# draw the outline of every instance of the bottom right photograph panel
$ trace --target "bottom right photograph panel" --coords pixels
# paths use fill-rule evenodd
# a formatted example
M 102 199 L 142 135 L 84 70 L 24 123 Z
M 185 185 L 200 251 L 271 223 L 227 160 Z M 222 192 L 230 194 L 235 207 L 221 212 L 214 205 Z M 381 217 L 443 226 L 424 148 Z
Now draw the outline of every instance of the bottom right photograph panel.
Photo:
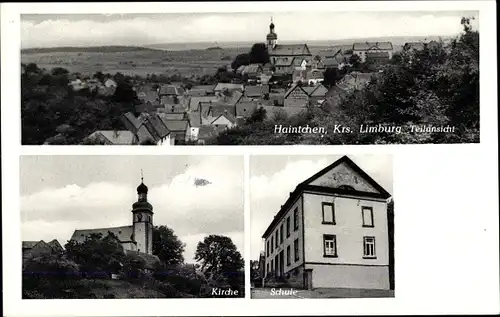
M 324 155 L 320 156 L 284 155 L 254 155 L 250 157 L 250 201 L 251 223 L 251 298 L 351 298 L 394 297 L 395 284 L 394 234 L 393 159 L 391 155 Z

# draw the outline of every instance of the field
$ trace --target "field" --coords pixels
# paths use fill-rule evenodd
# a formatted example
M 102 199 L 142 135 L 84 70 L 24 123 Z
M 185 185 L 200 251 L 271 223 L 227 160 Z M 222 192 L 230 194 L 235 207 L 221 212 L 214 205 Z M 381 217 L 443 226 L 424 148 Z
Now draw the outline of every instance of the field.
M 170 76 L 175 74 L 179 74 L 185 77 L 209 75 L 213 75 L 219 66 L 229 66 L 237 55 L 249 52 L 250 47 L 242 47 L 238 48 L 207 49 L 176 51 L 153 50 L 114 52 L 65 52 L 57 51 L 38 53 L 21 53 L 21 63 L 36 63 L 39 67 L 49 69 L 56 67 L 62 67 L 67 69 L 71 72 L 78 72 L 84 76 L 93 74 L 98 71 L 111 74 L 119 72 L 129 75 L 138 75 L 144 77 L 148 74 L 162 74 Z M 312 55 L 328 55 L 332 51 L 328 47 L 314 46 L 310 48 Z

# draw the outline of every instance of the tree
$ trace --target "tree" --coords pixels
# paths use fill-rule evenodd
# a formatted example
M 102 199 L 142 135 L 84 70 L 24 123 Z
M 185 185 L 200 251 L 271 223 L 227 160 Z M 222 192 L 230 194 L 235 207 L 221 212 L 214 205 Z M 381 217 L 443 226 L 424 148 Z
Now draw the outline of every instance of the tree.
M 25 67 L 24 69 L 26 74 L 39 73 L 41 72 L 41 70 L 37 65 L 36 63 L 28 63 Z
M 73 261 L 79 265 L 82 272 L 83 272 L 89 277 L 99 277 L 108 276 L 113 273 L 117 273 L 121 268 L 121 264 L 125 257 L 125 255 L 123 247 L 115 236 L 110 231 L 107 236 L 103 238 L 101 234 L 91 234 L 81 243 L 71 240 L 65 245 L 66 253 L 69 259 Z
M 93 76 L 93 78 L 98 80 L 99 82 L 104 83 L 105 79 L 105 75 L 100 71 L 96 72 Z
M 245 65 L 249 65 L 251 62 L 251 58 L 250 54 L 246 53 L 242 54 L 240 54 L 236 56 L 235 60 L 231 63 L 231 68 L 234 70 L 238 69 L 241 66 Z
M 137 97 L 136 93 L 133 89 L 132 85 L 124 81 L 120 81 L 117 85 L 116 89 L 113 96 L 114 101 L 118 102 L 127 103 L 133 103 L 137 102 Z
M 153 229 L 153 254 L 157 256 L 165 265 L 175 265 L 180 264 L 184 262 L 183 254 L 185 246 L 185 244 L 175 235 L 174 231 L 166 226 L 155 226 Z
M 267 116 L 267 114 L 265 108 L 261 107 L 260 107 L 256 109 L 255 109 L 252 114 L 248 119 L 247 117 L 246 123 L 250 123 L 249 124 L 257 122 L 261 122 L 265 120 Z
M 349 64 L 351 64 L 354 69 L 358 69 L 359 68 L 361 63 L 361 58 L 356 54 L 354 54 L 350 56 L 349 60 Z
M 254 63 L 263 64 L 269 63 L 270 59 L 269 58 L 269 53 L 266 44 L 262 43 L 257 43 L 252 46 L 252 47 L 250 51 L 250 63 Z
M 70 73 L 69 72 L 67 69 L 60 67 L 56 67 L 52 69 L 51 74 L 54 76 L 66 75 Z
M 244 266 L 244 262 L 239 251 L 229 237 L 218 235 L 210 235 L 204 238 L 204 240 L 198 243 L 194 259 L 201 263 L 201 269 L 205 274 L 212 275 L 232 276 L 241 270 Z

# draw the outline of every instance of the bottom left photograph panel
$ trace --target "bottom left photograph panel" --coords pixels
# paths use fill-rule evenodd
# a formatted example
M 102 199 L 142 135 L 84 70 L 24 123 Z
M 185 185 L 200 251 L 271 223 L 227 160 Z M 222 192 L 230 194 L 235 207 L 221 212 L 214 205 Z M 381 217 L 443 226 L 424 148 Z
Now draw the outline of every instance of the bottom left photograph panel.
M 244 156 L 183 156 L 179 155 L 129 156 L 40 155 L 42 156 L 20 156 L 20 200 L 22 247 L 22 298 L 26 299 L 159 298 L 245 297 L 244 243 Z

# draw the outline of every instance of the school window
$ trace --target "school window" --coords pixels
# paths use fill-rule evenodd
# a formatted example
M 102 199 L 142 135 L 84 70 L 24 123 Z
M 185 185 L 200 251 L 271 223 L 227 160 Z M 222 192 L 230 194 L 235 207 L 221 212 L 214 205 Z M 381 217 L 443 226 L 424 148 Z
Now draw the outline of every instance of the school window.
M 375 243 L 375 237 L 364 237 L 363 240 L 363 258 L 376 258 Z
M 362 211 L 363 227 L 374 227 L 373 214 L 373 208 L 371 207 L 362 207 Z
M 337 253 L 336 236 L 334 235 L 325 235 L 323 236 L 324 246 L 324 257 L 337 257 Z
M 279 239 L 278 241 L 279 235 L 279 227 L 275 233 L 275 245 L 277 249 L 279 245 Z
M 267 257 L 269 257 L 270 251 L 269 253 L 270 249 L 269 251 L 270 248 L 269 244 L 270 244 L 268 239 L 267 243 L 266 252 Z
M 291 258 L 290 245 L 288 245 L 286 250 L 287 256 L 287 266 L 290 266 L 291 264 Z
M 298 216 L 298 207 L 296 207 L 294 211 L 294 231 L 298 230 L 299 223 Z
M 282 222 L 280 229 L 280 244 L 283 243 L 283 231 L 284 225 Z
M 290 235 L 290 217 L 291 216 L 287 217 L 286 224 L 286 237 L 288 238 Z
M 299 240 L 297 239 L 295 239 L 294 244 L 294 257 L 295 261 L 298 261 L 299 259 Z
M 271 236 L 271 252 L 270 250 L 271 254 L 274 250 L 274 238 L 275 237 Z
M 329 203 L 323 202 L 322 205 L 322 224 L 335 224 L 334 206 L 333 203 Z

